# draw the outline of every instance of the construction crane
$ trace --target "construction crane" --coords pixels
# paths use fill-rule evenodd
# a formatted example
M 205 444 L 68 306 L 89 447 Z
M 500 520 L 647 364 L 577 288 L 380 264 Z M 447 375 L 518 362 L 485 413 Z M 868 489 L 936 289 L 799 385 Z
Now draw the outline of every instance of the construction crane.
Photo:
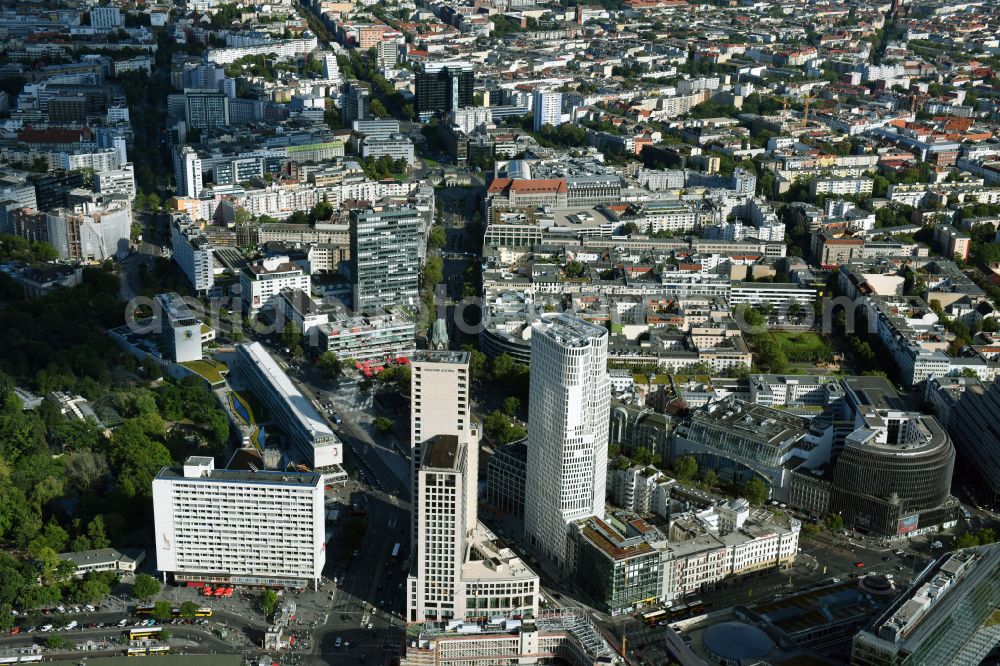
M 812 100 L 813 100 L 820 96 L 817 94 L 812 94 L 814 95 L 807 96 L 805 100 L 803 120 L 804 124 L 808 124 L 809 119 L 810 105 Z

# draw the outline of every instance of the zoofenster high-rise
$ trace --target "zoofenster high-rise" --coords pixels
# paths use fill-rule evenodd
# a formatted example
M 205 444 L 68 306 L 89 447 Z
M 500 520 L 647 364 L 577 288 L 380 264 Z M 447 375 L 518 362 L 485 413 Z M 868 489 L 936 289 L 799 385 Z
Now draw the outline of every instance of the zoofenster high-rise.
M 531 363 L 525 497 L 525 535 L 532 547 L 561 566 L 565 565 L 568 524 L 590 516 L 604 517 L 610 399 L 610 381 L 607 371 L 608 334 L 606 329 L 565 314 L 546 316 L 532 326 Z

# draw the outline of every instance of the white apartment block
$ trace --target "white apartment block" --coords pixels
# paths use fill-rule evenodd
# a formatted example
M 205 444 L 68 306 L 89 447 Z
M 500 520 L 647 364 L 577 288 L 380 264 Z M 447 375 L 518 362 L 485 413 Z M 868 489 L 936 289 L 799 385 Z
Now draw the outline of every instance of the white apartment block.
M 174 157 L 176 187 L 178 196 L 198 197 L 203 189 L 203 179 L 202 160 L 194 150 L 187 145 Z
M 216 470 L 212 457 L 189 457 L 181 470 L 164 467 L 152 483 L 157 566 L 166 581 L 169 574 L 178 583 L 191 581 L 251 585 L 304 587 L 310 583 L 318 587 L 325 561 L 325 532 L 324 487 L 320 474 L 260 471 Z
M 171 221 L 171 239 L 173 258 L 187 278 L 196 292 L 205 293 L 214 286 L 214 250 L 199 226 L 195 224 L 186 216 L 178 216 Z
M 49 161 L 52 168 L 65 170 L 90 169 L 98 173 L 118 169 L 121 165 L 119 151 L 113 147 L 92 152 L 66 153 L 68 152 L 50 153 Z
M 534 131 L 538 132 L 545 125 L 550 125 L 556 127 L 561 124 L 562 112 L 562 93 L 556 92 L 538 91 L 534 93 L 533 103 L 534 121 Z
M 136 188 L 132 163 L 122 164 L 121 168 L 97 172 L 95 175 L 95 185 L 98 192 L 102 194 L 119 194 L 127 197 L 128 199 L 133 200 L 136 194 Z
M 873 190 L 873 180 L 869 178 L 852 178 L 848 177 L 840 178 L 833 177 L 831 178 L 818 178 L 813 180 L 810 185 L 811 194 L 814 198 L 817 194 L 850 195 L 870 195 Z
M 312 292 L 310 275 L 297 265 L 291 262 L 287 256 L 278 256 L 254 262 L 245 267 L 240 273 L 241 295 L 244 309 L 251 318 L 264 308 L 273 305 L 277 302 L 278 294 L 284 289 L 298 289 L 308 294 Z
M 566 566 L 567 535 L 571 523 L 593 515 L 603 518 L 605 497 L 611 383 L 607 373 L 608 336 L 607 329 L 567 315 L 544 316 L 533 326 L 531 341 L 531 371 L 528 431 L 528 461 L 525 494 L 525 533 L 530 545 L 561 566 Z
M 408 164 L 412 165 L 415 161 L 414 154 L 414 145 L 407 137 L 401 134 L 394 134 L 384 138 L 367 136 L 360 141 L 359 146 L 360 153 L 363 158 L 377 159 L 381 157 L 388 157 L 392 159 L 406 159 Z

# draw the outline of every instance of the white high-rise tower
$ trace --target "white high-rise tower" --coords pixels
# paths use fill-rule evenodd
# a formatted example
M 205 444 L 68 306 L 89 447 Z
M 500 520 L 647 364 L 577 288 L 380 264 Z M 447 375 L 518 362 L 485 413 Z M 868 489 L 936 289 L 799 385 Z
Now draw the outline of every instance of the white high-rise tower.
M 608 334 L 606 329 L 565 314 L 542 317 L 532 330 L 527 473 L 525 492 L 525 531 L 529 544 L 561 566 L 566 566 L 566 542 L 570 522 L 594 515 L 604 517 L 610 399 L 610 381 L 607 371 Z
M 502 616 L 532 618 L 538 609 L 539 578 L 510 549 L 500 544 L 496 536 L 477 520 L 478 425 L 471 421 L 468 402 L 470 353 L 455 351 L 418 351 L 412 359 L 411 396 L 411 454 L 413 458 L 411 509 L 414 522 L 413 537 L 413 560 L 407 580 L 407 621 L 416 623 Z
M 533 101 L 533 109 L 534 117 L 533 128 L 537 133 L 546 124 L 555 127 L 561 125 L 562 103 L 562 93 L 549 91 L 535 91 Z

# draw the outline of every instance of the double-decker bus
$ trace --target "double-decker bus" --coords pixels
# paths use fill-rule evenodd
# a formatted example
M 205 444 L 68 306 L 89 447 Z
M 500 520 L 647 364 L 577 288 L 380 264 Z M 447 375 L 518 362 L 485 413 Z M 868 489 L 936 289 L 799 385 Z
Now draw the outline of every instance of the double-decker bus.
M 702 614 L 705 610 L 705 604 L 700 600 L 696 599 L 689 602 L 688 607 L 689 613 L 693 616 Z
M 154 654 L 167 653 L 169 652 L 169 646 L 144 646 L 142 647 L 129 647 L 126 652 L 127 656 L 146 656 Z
M 150 639 L 154 639 L 159 637 L 162 627 L 156 626 L 151 627 L 138 627 L 132 628 L 127 631 L 127 636 L 130 641 Z
M 689 610 L 687 605 L 683 604 L 671 607 L 670 611 L 670 615 L 671 619 L 676 619 L 681 618 L 686 616 Z
M 151 604 L 141 605 L 136 607 L 135 612 L 136 615 L 153 615 L 155 612 L 155 605 Z
M 648 626 L 654 626 L 660 621 L 667 619 L 668 615 L 667 610 L 659 609 L 644 614 L 641 616 L 642 622 Z

